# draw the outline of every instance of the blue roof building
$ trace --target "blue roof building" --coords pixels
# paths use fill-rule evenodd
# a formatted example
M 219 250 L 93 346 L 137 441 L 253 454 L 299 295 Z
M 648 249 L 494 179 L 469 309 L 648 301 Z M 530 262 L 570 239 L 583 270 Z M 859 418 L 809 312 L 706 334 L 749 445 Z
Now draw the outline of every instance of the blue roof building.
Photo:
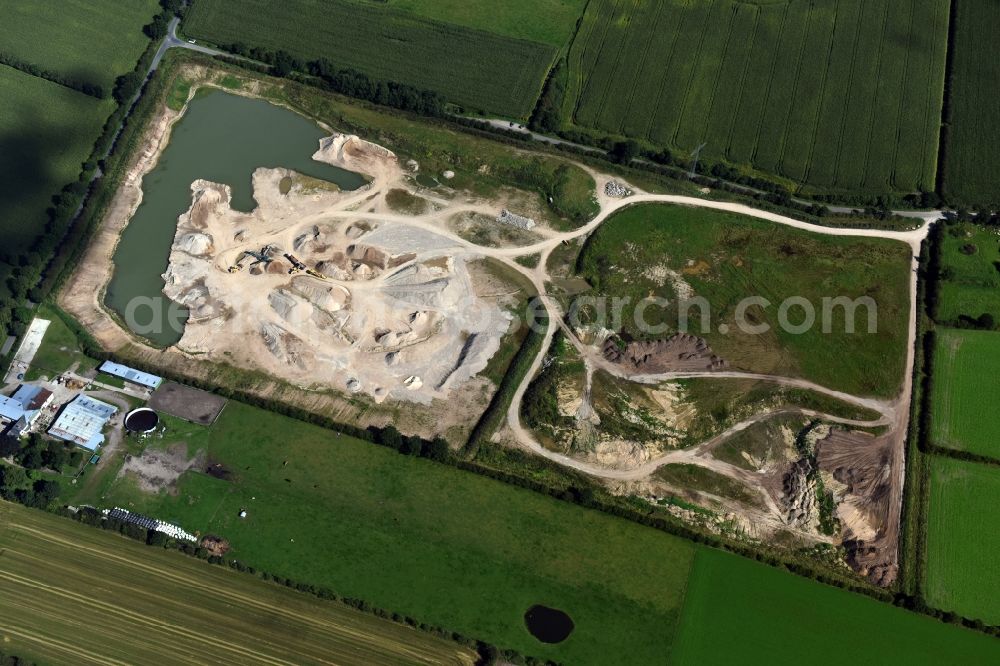
M 18 401 L 21 405 L 25 412 L 35 413 L 46 405 L 52 396 L 52 392 L 42 387 L 38 386 L 22 385 L 18 389 L 12 396 L 13 400 Z
M 0 418 L 10 421 L 16 421 L 22 418 L 25 411 L 20 401 L 10 397 L 4 396 L 0 396 Z
M 111 405 L 82 394 L 67 405 L 47 432 L 51 435 L 93 451 L 105 442 L 102 431 L 107 423 L 118 410 L 115 406 Z
M 109 361 L 105 361 L 99 368 L 100 371 L 123 379 L 130 382 L 144 386 L 151 389 L 157 389 L 163 380 L 160 377 Z

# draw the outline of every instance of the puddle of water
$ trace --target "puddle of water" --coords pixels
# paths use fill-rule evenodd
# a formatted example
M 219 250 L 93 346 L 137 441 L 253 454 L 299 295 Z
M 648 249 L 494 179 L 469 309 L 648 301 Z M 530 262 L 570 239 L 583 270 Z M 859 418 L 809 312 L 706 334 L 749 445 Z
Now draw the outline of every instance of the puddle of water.
M 567 639 L 574 629 L 574 624 L 571 618 L 565 612 L 542 605 L 535 605 L 528 609 L 524 617 L 525 623 L 530 633 L 541 642 L 551 644 L 559 643 Z

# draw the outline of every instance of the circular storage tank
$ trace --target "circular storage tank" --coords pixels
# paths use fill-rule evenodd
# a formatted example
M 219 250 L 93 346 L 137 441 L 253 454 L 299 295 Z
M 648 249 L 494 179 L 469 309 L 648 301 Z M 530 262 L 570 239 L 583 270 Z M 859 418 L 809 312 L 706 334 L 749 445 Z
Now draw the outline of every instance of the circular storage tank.
M 157 413 L 152 409 L 145 407 L 141 407 L 130 412 L 126 415 L 124 424 L 127 431 L 137 433 L 148 433 L 154 431 L 159 421 Z

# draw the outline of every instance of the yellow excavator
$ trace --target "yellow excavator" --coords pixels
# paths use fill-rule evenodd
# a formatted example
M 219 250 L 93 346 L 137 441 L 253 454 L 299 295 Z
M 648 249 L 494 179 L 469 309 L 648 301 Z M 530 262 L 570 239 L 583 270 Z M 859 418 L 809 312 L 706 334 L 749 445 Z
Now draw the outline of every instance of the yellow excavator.
M 293 274 L 299 271 L 303 270 L 307 270 L 307 266 L 293 255 L 289 253 L 284 254 L 284 256 L 292 265 L 288 272 L 289 274 Z

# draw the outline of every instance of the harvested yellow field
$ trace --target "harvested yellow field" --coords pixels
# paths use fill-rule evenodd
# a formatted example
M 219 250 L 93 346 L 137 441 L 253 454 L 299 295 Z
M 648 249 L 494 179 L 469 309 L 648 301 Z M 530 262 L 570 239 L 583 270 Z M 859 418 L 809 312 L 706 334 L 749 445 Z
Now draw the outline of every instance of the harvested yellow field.
M 149 663 L 170 664 L 214 663 L 219 664 L 472 664 L 475 655 L 458 645 L 411 628 L 356 611 L 185 556 L 140 544 L 60 517 L 0 501 L 0 644 L 5 652 L 46 663 L 103 664 Z

